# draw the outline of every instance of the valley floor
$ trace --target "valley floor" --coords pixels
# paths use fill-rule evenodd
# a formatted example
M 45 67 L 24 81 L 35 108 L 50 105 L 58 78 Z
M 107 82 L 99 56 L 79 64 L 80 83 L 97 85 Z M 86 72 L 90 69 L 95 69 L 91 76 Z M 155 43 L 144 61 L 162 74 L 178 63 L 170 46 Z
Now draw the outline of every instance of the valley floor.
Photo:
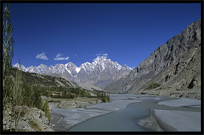
M 131 126 L 142 126 L 145 128 L 139 128 L 139 131 L 151 131 L 201 131 L 201 121 L 200 123 L 201 113 L 200 108 L 201 104 L 200 100 L 181 98 L 172 98 L 161 96 L 142 95 L 122 94 L 111 94 L 110 96 L 111 102 L 107 103 L 102 103 L 94 105 L 88 106 L 84 108 L 60 109 L 55 106 L 52 107 L 52 112 L 53 118 L 51 119 L 52 127 L 53 131 L 113 131 L 117 131 L 117 124 L 112 124 L 110 123 L 114 122 L 114 116 L 116 112 L 121 113 L 121 117 L 124 116 L 125 108 L 127 114 L 127 110 L 130 104 L 136 108 L 132 111 L 138 111 L 143 109 L 146 115 L 138 116 L 134 118 L 137 118 L 130 121 L 135 121 Z M 101 123 L 93 123 L 94 119 L 98 118 L 102 120 L 108 117 L 109 113 L 111 117 L 109 122 L 105 123 L 110 129 L 99 128 Z M 87 123 L 92 124 L 91 130 L 88 126 L 86 128 Z M 124 110 L 124 112 L 120 112 L 120 110 Z M 138 114 L 132 113 L 135 115 L 140 115 Z M 128 131 L 133 129 L 127 129 Z M 119 113 L 115 115 L 120 115 Z M 112 130 L 110 127 L 112 126 Z M 104 125 L 104 123 L 101 124 Z

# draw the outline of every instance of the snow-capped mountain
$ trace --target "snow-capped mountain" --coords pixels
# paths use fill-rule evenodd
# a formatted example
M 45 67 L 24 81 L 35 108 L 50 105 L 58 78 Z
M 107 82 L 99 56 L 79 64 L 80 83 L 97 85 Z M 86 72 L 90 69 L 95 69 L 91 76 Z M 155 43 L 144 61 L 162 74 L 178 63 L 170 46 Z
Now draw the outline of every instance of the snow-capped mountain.
M 32 66 L 31 66 L 27 68 L 22 65 L 20 70 L 27 72 L 32 72 L 40 74 L 47 74 L 55 76 L 64 76 L 69 80 L 82 83 L 95 85 L 103 88 L 110 83 L 128 74 L 133 69 L 126 65 L 122 66 L 116 62 L 114 62 L 106 57 L 104 56 L 96 56 L 98 57 L 94 59 L 92 63 L 88 62 L 83 63 L 80 67 L 78 67 L 74 64 L 71 62 L 66 63 L 68 64 L 56 64 L 55 66 L 51 66 L 49 67 L 43 64 L 40 65 L 36 67 Z M 19 68 L 17 69 L 20 69 L 20 65 L 18 63 L 12 66 Z

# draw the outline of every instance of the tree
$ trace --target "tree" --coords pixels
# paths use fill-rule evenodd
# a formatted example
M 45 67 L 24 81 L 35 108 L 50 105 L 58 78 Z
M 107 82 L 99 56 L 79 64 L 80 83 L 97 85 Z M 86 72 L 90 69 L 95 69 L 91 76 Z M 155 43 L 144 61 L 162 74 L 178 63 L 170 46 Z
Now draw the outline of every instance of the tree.
M 107 97 L 107 102 L 110 102 L 110 98 L 108 94 Z
M 13 29 L 11 24 L 10 23 L 10 17 L 9 4 L 7 3 L 4 9 L 3 22 L 3 94 L 2 92 L 3 98 L 3 112 L 5 112 L 6 106 L 6 104 L 9 100 L 9 93 L 11 92 L 12 86 L 11 84 L 12 82 L 11 78 L 9 78 L 9 73 L 11 66 L 13 55 L 14 57 L 13 50 L 13 46 L 14 42 L 12 37 L 12 33 Z
M 25 109 L 23 109 L 20 107 L 18 107 L 18 106 L 23 104 L 22 89 L 22 78 L 21 63 L 21 59 L 19 59 L 20 70 L 17 69 L 16 72 L 15 78 L 12 90 L 11 101 L 11 105 L 12 119 L 14 119 L 15 126 L 15 130 L 18 131 L 18 124 L 20 119 L 25 115 L 25 111 L 21 111 Z M 16 109 L 17 108 L 19 109 Z
M 41 107 L 41 101 L 42 103 L 41 98 L 39 87 L 38 88 L 37 86 L 33 88 L 35 89 L 34 96 L 34 106 L 38 108 L 39 110 Z
M 10 22 L 10 16 L 9 5 L 8 2 L 5 6 L 4 10 L 3 21 L 3 94 L 2 92 L 3 98 L 3 113 L 4 115 L 7 105 L 8 102 L 11 102 L 11 107 L 13 111 L 14 107 L 13 102 L 9 101 L 11 100 L 14 101 L 13 97 L 9 97 L 12 96 L 13 96 L 13 83 L 11 77 L 9 77 L 9 73 L 11 69 L 12 59 L 14 55 L 13 52 L 13 47 L 14 41 L 12 37 L 12 34 L 13 30 L 12 26 Z M 10 124 L 10 131 L 12 130 Z
M 45 113 L 45 115 L 48 119 L 50 123 L 50 121 L 51 116 L 48 102 L 46 99 L 45 103 L 43 112 L 44 110 Z
M 28 100 L 29 106 L 33 107 L 34 105 L 34 88 L 32 84 L 30 84 L 30 88 L 28 92 L 29 93 L 28 96 L 29 96 Z
M 12 90 L 12 97 L 13 105 L 21 105 L 23 104 L 22 97 L 22 78 L 21 63 L 21 59 L 19 59 L 19 63 L 20 69 L 16 71 L 15 81 L 14 82 L 14 86 Z

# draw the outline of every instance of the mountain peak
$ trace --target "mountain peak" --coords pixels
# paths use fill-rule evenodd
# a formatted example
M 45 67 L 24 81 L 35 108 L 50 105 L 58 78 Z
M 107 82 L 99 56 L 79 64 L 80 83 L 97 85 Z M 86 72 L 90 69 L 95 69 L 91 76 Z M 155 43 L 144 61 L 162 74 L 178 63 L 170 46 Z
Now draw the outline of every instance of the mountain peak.
M 107 59 L 108 55 L 107 53 L 104 54 L 97 54 L 97 56 L 93 61 L 97 63 L 97 62 L 101 61 L 105 61 L 110 59 Z
M 183 97 L 185 96 L 189 98 L 191 97 L 199 97 L 201 94 L 193 95 L 191 90 L 195 93 L 201 91 L 200 82 L 200 76 L 201 70 L 200 66 L 201 50 L 200 45 L 201 47 L 201 21 L 199 20 L 191 24 L 184 30 L 179 34 L 175 35 L 174 37 L 170 39 L 164 44 L 160 46 L 143 61 L 124 78 L 121 78 L 111 84 L 107 85 L 106 90 L 111 92 L 120 93 L 130 93 L 139 94 L 143 93 L 150 94 L 163 94 L 169 96 L 176 96 Z M 147 92 L 148 85 L 152 83 L 157 83 L 161 85 L 162 90 L 157 89 L 149 90 Z M 195 84 L 191 85 L 193 81 Z
M 47 65 L 43 64 L 41 64 L 37 67 L 47 67 Z
M 127 66 L 126 64 L 122 67 L 127 70 L 132 70 L 132 68 Z
M 19 63 L 15 63 L 17 64 L 13 65 L 13 67 L 19 67 Z
M 120 77 L 123 72 L 128 73 L 130 72 L 131 68 L 130 68 L 126 65 L 124 69 L 118 62 L 113 62 L 112 60 L 108 59 L 107 58 L 107 54 L 102 54 L 104 55 L 98 56 L 94 59 L 92 63 L 88 62 L 86 62 L 80 65 L 80 67 L 78 67 L 74 64 L 71 62 L 69 62 L 65 64 L 57 64 L 54 66 L 49 66 L 49 67 L 43 64 L 39 64 L 41 65 L 34 67 L 35 66 L 31 66 L 27 68 L 23 68 L 24 71 L 33 72 L 41 74 L 48 74 L 52 75 L 53 73 L 56 74 L 65 75 L 69 80 L 79 82 L 94 85 L 92 84 L 96 84 L 102 87 L 104 87 L 104 84 L 102 85 L 99 83 L 97 82 L 105 83 L 103 82 L 107 81 L 105 84 L 106 86 L 109 80 L 111 82 L 115 80 L 120 78 Z M 19 68 L 18 64 L 16 64 L 13 66 Z
M 102 61 L 106 61 L 107 59 L 107 57 L 103 56 L 97 56 L 93 61 L 97 63 L 98 62 Z

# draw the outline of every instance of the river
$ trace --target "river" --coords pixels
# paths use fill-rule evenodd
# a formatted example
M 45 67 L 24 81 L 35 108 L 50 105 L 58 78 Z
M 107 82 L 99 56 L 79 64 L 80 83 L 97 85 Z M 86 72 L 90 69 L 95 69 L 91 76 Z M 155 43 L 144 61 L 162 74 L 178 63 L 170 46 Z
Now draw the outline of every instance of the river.
M 64 119 L 58 122 L 65 130 L 70 132 L 87 131 L 140 131 L 144 131 L 146 132 L 154 130 L 143 127 L 138 124 L 138 121 L 143 118 L 147 117 L 151 115 L 151 109 L 169 110 L 199 112 L 200 112 L 200 108 L 186 107 L 188 106 L 182 107 L 173 107 L 164 105 L 160 105 L 157 103 L 164 101 L 168 101 L 177 99 L 179 98 L 173 98 L 162 96 L 139 95 L 123 94 L 124 95 L 118 94 L 110 94 L 111 103 L 105 103 L 96 105 L 83 109 L 58 109 L 56 108 L 52 109 L 53 114 L 57 114 L 64 117 Z

